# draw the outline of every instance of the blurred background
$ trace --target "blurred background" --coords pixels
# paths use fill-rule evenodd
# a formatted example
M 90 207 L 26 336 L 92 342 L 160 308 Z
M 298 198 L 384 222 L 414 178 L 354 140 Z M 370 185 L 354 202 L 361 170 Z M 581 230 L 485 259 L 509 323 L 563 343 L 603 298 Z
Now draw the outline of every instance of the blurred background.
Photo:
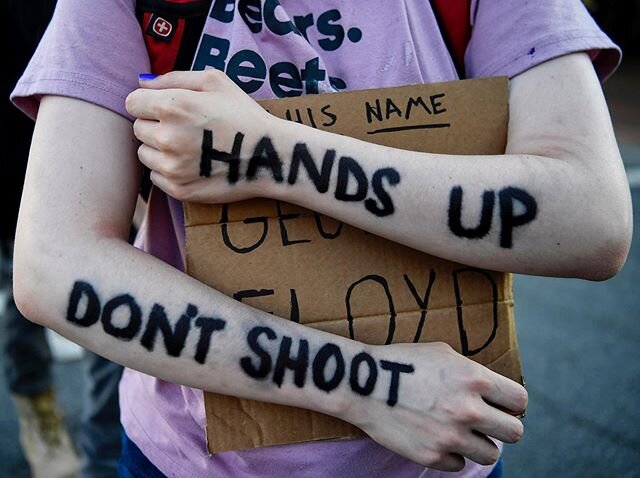
M 516 319 L 525 377 L 530 398 L 530 404 L 525 421 L 525 436 L 519 445 L 506 447 L 505 477 L 640 477 L 640 0 L 592 0 L 585 2 L 601 26 L 623 49 L 625 56 L 620 69 L 604 86 L 618 140 L 630 182 L 634 208 L 634 238 L 628 261 L 619 275 L 604 283 L 519 276 L 515 279 Z
M 525 375 L 530 396 L 530 405 L 525 419 L 526 433 L 522 443 L 506 448 L 505 476 L 523 478 L 548 476 L 559 477 L 640 477 L 640 257 L 640 234 L 636 234 L 628 261 L 622 272 L 612 280 L 603 283 L 518 276 L 515 281 L 516 317 Z M 640 0 L 584 0 L 603 29 L 624 49 L 625 58 L 618 72 L 604 87 L 629 179 L 634 205 L 634 227 L 640 232 Z M 72 437 L 76 438 L 79 432 L 85 374 L 81 350 L 62 342 L 53 348 L 57 359 L 53 367 L 53 376 L 57 391 L 57 399 Z M 28 478 L 29 472 L 18 442 L 18 420 L 6 384 L 0 376 L 0 476 Z M 0 322 L 5 317 L 0 305 Z

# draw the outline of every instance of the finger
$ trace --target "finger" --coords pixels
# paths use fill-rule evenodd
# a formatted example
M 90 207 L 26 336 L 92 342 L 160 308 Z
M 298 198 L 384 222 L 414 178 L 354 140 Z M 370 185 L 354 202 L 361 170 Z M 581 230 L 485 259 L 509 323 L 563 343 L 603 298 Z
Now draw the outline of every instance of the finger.
M 485 405 L 482 410 L 480 421 L 473 427 L 476 431 L 488 436 L 502 441 L 508 443 L 515 443 L 521 439 L 524 432 L 524 427 L 521 421 L 515 417 L 490 405 Z
M 477 433 L 469 433 L 464 442 L 462 447 L 458 450 L 462 455 L 479 464 L 484 466 L 496 463 L 500 456 L 500 451 L 496 445 L 487 437 Z
M 137 119 L 134 123 L 133 127 L 134 135 L 143 143 L 157 150 L 163 150 L 162 145 L 159 140 L 159 129 L 160 123 L 156 121 L 141 119 Z
M 156 171 L 151 171 L 150 178 L 152 183 L 163 191 L 168 195 L 180 201 L 187 200 L 187 186 L 178 184 L 176 182 L 164 176 L 160 173 Z
M 156 104 L 160 97 L 158 93 L 151 90 L 140 89 L 136 89 L 128 95 L 125 101 L 125 106 L 128 113 L 136 118 L 147 119 L 158 119 L 156 109 Z
M 163 161 L 164 157 L 162 152 L 152 147 L 147 144 L 142 144 L 138 150 L 138 156 L 141 162 L 150 170 L 159 172 L 165 174 L 166 172 L 163 167 L 166 162 L 167 161 Z
M 199 179 L 198 168 L 194 161 L 187 161 L 181 160 L 174 155 L 154 148 L 146 144 L 142 144 L 138 150 L 138 156 L 141 162 L 149 169 L 156 172 L 169 179 L 174 183 L 181 185 L 189 183 L 194 183 Z
M 140 119 L 159 120 L 169 117 L 176 113 L 181 102 L 184 102 L 185 96 L 184 90 L 174 89 L 155 90 L 153 89 L 139 88 L 128 95 L 125 101 L 125 106 L 130 115 Z
M 226 79 L 224 73 L 214 69 L 203 71 L 173 71 L 157 77 L 151 80 L 143 79 L 141 74 L 140 85 L 146 89 L 186 89 L 196 91 L 209 91 L 215 88 L 217 83 Z
M 438 459 L 428 464 L 429 468 L 437 469 L 441 471 L 452 472 L 457 472 L 463 469 L 465 465 L 465 460 L 463 456 L 459 454 L 453 453 L 443 453 L 442 455 L 438 454 Z
M 528 401 L 528 395 L 525 388 L 516 382 L 488 369 L 484 369 L 488 375 L 489 385 L 482 390 L 481 394 L 484 400 L 514 415 L 522 413 L 526 408 Z

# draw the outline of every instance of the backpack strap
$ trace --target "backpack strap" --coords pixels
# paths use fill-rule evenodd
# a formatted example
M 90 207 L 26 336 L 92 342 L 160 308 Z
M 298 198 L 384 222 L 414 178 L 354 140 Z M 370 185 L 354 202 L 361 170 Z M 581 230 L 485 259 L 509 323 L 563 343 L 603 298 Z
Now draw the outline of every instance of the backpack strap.
M 189 70 L 197 47 L 212 0 L 136 0 L 136 15 L 141 26 L 145 42 L 151 63 L 151 71 L 156 74 L 162 74 L 175 70 Z
M 177 70 L 189 70 L 211 5 L 212 0 L 136 0 L 136 16 L 141 27 L 151 66 L 151 72 L 158 75 Z M 144 166 L 140 192 L 143 198 L 147 203 L 152 186 L 149 169 Z
M 471 35 L 471 23 L 470 19 L 471 7 L 471 0 L 430 0 L 431 5 L 440 28 L 443 37 L 460 78 L 465 78 L 464 57 Z

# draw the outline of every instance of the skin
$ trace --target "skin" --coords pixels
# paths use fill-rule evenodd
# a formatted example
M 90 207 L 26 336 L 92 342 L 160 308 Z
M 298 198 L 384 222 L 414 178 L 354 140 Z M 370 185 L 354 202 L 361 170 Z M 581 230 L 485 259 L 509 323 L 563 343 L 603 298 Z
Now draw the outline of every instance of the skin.
M 133 131 L 143 143 L 139 150 L 139 159 L 151 169 L 154 183 L 176 198 L 186 201 L 217 203 L 262 196 L 288 201 L 330 216 L 389 239 L 433 255 L 482 268 L 521 273 L 602 280 L 615 275 L 625 261 L 631 239 L 631 201 L 625 175 L 601 88 L 587 55 L 575 54 L 544 63 L 511 81 L 509 134 L 506 154 L 498 156 L 462 156 L 419 153 L 389 148 L 318 130 L 270 116 L 221 73 L 212 70 L 208 72 L 174 72 L 145 83 L 127 99 L 128 112 L 137 117 Z M 371 214 L 361 204 L 336 201 L 332 194 L 319 194 L 303 172 L 294 186 L 276 182 L 266 175 L 261 179 L 227 184 L 225 168 L 218 167 L 209 178 L 201 178 L 199 166 L 203 128 L 213 131 L 213 148 L 229 153 L 236 132 L 245 133 L 240 171 L 246 171 L 254 145 L 267 134 L 284 162 L 285 173 L 296 143 L 303 141 L 318 164 L 329 147 L 339 156 L 354 157 L 370 178 L 376 170 L 391 166 L 400 173 L 400 185 L 386 188 L 394 199 L 395 213 L 381 218 Z M 525 191 L 539 203 L 536 220 L 515 229 L 512 248 L 501 247 L 498 214 L 494 213 L 493 227 L 483 239 L 473 241 L 453 235 L 446 221 L 451 189 L 457 186 L 463 187 L 466 208 L 478 212 L 483 191 L 514 187 Z M 463 221 L 473 226 L 478 220 L 479 212 L 463 214 Z M 329 192 L 335 190 L 335 167 Z
M 425 466 L 451 471 L 462 469 L 464 456 L 482 464 L 494 463 L 499 453 L 487 436 L 513 443 L 523 435 L 522 423 L 511 415 L 525 409 L 528 395 L 521 386 L 461 356 L 444 344 L 402 344 L 370 346 L 286 321 L 234 301 L 127 244 L 140 178 L 140 160 L 151 168 L 154 183 L 179 199 L 209 202 L 228 202 L 259 195 L 295 202 L 412 247 L 472 265 L 496 269 L 600 279 L 614 274 L 625 260 L 631 232 L 629 195 L 602 95 L 587 57 L 575 55 L 534 68 L 512 81 L 509 155 L 482 158 L 430 155 L 387 149 L 274 119 L 218 72 L 169 74 L 146 84 L 127 99 L 127 109 L 139 118 L 133 129 L 143 145 L 139 146 L 129 121 L 110 111 L 82 101 L 60 97 L 43 97 L 38 115 L 18 227 L 15 255 L 15 299 L 25 316 L 116 362 L 162 379 L 202 389 L 320 411 L 354 423 L 381 444 Z M 384 218 L 374 217 L 360 205 L 347 204 L 317 193 L 306 180 L 285 188 L 266 177 L 229 185 L 221 174 L 200 179 L 198 166 L 203 128 L 216 131 L 214 147 L 229 152 L 235 133 L 242 130 L 251 143 L 268 134 L 283 158 L 302 139 L 316 158 L 330 145 L 338 154 L 356 157 L 368 173 L 391 165 L 399 170 L 404 181 L 392 191 L 398 211 Z M 290 373 L 281 386 L 247 376 L 240 367 L 241 358 L 252 354 L 246 335 L 256 324 L 271 328 L 280 337 L 307 340 L 311 356 L 328 342 L 336 344 L 348 360 L 364 351 L 379 363 L 383 360 L 413 365 L 415 372 L 401 376 L 398 403 L 389 407 L 387 387 L 378 387 L 367 397 L 354 394 L 345 381 L 330 394 L 313 386 L 295 387 Z M 138 302 L 144 322 L 155 304 L 160 304 L 174 323 L 191 303 L 203 314 L 225 320 L 226 327 L 212 336 L 211 348 L 204 365 L 187 355 L 169 356 L 159 340 L 151 352 L 136 340 L 124 341 L 106 333 L 99 324 L 84 328 L 68 320 L 70 292 L 78 280 L 88 282 L 103 299 L 126 294 Z M 512 249 L 500 248 L 495 230 L 482 241 L 469 242 L 453 236 L 445 224 L 449 190 L 458 183 L 479 198 L 483 189 L 516 185 L 536 196 L 541 208 L 538 219 L 517 232 Z M 194 350 L 196 337 L 189 335 L 184 350 Z

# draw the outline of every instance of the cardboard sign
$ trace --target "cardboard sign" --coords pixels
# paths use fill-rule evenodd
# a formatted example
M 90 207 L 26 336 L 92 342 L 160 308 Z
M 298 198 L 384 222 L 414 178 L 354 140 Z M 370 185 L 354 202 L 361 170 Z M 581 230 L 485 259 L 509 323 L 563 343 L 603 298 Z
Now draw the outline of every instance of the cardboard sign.
M 463 354 L 518 382 L 522 379 L 514 325 L 511 276 L 455 264 L 397 244 L 299 207 L 271 200 L 260 199 L 225 205 L 185 205 L 188 274 L 232 297 L 286 319 L 371 344 L 444 341 Z M 508 118 L 508 85 L 506 77 L 351 92 L 266 101 L 260 104 L 275 115 L 318 128 L 393 147 L 426 152 L 465 154 L 502 154 L 505 148 Z M 205 392 L 208 446 L 210 453 L 314 440 L 363 437 L 363 432 L 352 425 L 314 412 Z

